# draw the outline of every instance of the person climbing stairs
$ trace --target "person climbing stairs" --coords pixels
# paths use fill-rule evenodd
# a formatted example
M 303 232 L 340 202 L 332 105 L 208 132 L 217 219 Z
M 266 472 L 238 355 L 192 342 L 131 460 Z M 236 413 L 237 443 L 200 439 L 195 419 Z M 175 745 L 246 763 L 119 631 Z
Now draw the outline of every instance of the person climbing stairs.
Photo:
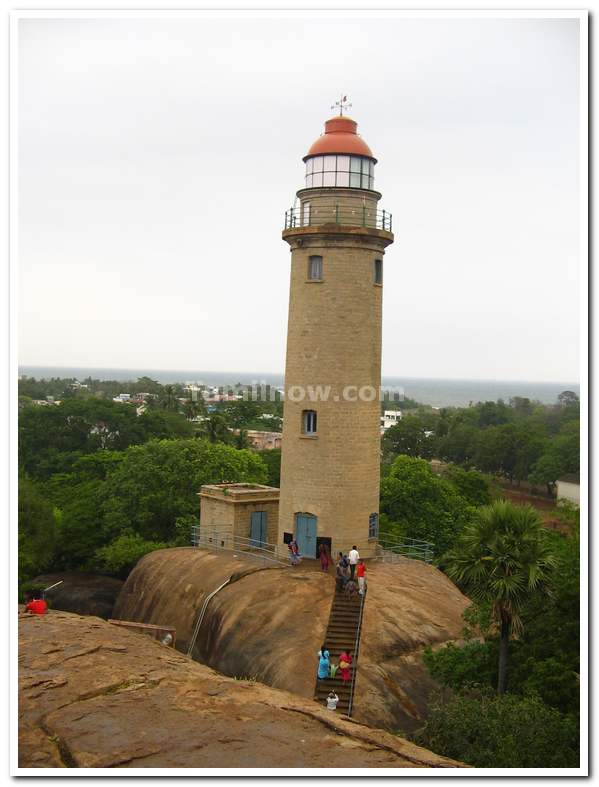
M 336 590 L 333 600 L 326 634 L 325 641 L 331 663 L 338 665 L 340 656 L 344 651 L 352 656 L 352 679 L 345 684 L 341 679 L 339 670 L 334 677 L 316 681 L 314 699 L 322 705 L 326 705 L 326 700 L 329 693 L 333 691 L 338 695 L 339 699 L 336 712 L 351 715 L 350 702 L 358 665 L 359 631 L 361 624 L 363 606 L 366 596 L 356 595 L 350 598 L 342 591 Z

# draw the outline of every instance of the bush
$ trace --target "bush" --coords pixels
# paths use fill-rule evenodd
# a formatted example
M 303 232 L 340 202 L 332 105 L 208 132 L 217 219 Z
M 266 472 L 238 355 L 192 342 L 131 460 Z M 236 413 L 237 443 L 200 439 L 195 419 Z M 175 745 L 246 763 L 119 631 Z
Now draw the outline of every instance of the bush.
M 54 509 L 33 482 L 22 477 L 19 481 L 18 527 L 18 558 L 19 580 L 23 581 L 40 573 L 51 565 L 53 560 L 56 542 L 56 518 Z
M 393 535 L 431 541 L 434 545 L 434 554 L 438 557 L 451 547 L 459 534 L 471 519 L 474 509 L 449 481 L 434 474 L 429 465 L 425 460 L 400 455 L 393 462 L 386 477 L 381 481 L 381 512 L 392 524 L 389 532 Z
M 431 676 L 443 686 L 457 690 L 470 685 L 482 685 L 495 686 L 497 682 L 497 653 L 490 643 L 477 641 L 472 641 L 460 647 L 450 643 L 434 652 L 430 646 L 426 648 L 423 654 L 423 660 Z
M 438 753 L 480 768 L 579 768 L 578 729 L 574 718 L 566 716 L 547 706 L 536 697 L 522 697 L 510 694 L 500 696 L 491 691 L 468 690 L 449 696 L 439 694 L 432 699 L 426 724 L 412 739 L 417 743 Z
M 138 561 L 145 555 L 152 551 L 167 547 L 165 543 L 145 540 L 140 536 L 132 532 L 125 532 L 110 544 L 97 550 L 96 555 L 99 568 L 114 574 L 125 577 Z

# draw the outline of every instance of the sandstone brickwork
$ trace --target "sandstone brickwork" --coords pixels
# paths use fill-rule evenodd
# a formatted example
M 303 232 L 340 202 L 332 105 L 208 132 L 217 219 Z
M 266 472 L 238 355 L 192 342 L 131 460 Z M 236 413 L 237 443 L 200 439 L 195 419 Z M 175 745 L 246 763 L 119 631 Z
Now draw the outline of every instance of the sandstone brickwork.
M 365 557 L 374 553 L 375 541 L 369 539 L 369 516 L 378 513 L 380 473 L 380 414 L 382 286 L 374 280 L 375 259 L 382 259 L 385 247 L 393 241 L 392 233 L 368 227 L 328 224 L 297 227 L 282 233 L 292 251 L 285 384 L 285 393 L 278 544 L 282 543 L 284 532 L 294 532 L 295 513 L 309 513 L 317 518 L 317 536 L 332 538 L 332 551 L 349 550 L 354 543 Z M 320 200 L 338 201 L 342 211 L 356 210 L 359 225 L 361 202 L 353 189 L 310 189 L 298 193 L 302 198 L 308 195 L 316 206 Z M 315 409 L 317 416 L 317 434 L 309 437 L 302 433 L 302 412 Z M 312 281 L 307 277 L 310 255 L 322 255 L 322 280 Z M 379 192 L 370 192 L 368 210 L 376 209 Z

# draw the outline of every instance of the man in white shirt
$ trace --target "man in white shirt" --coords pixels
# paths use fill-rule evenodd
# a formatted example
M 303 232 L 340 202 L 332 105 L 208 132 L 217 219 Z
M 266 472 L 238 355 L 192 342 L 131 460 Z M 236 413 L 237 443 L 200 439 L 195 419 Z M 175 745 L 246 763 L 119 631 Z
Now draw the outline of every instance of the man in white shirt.
M 354 545 L 350 551 L 348 555 L 350 566 L 350 579 L 354 581 L 354 576 L 357 564 L 360 558 L 359 554 L 355 545 Z

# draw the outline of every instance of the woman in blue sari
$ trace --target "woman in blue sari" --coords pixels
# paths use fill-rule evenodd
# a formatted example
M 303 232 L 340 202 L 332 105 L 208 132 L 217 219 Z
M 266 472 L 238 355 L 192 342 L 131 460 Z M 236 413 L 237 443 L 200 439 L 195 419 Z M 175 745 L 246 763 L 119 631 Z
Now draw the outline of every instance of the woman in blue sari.
M 319 662 L 317 676 L 320 681 L 329 677 L 330 662 L 329 661 L 329 652 L 323 643 L 320 651 L 318 653 Z

